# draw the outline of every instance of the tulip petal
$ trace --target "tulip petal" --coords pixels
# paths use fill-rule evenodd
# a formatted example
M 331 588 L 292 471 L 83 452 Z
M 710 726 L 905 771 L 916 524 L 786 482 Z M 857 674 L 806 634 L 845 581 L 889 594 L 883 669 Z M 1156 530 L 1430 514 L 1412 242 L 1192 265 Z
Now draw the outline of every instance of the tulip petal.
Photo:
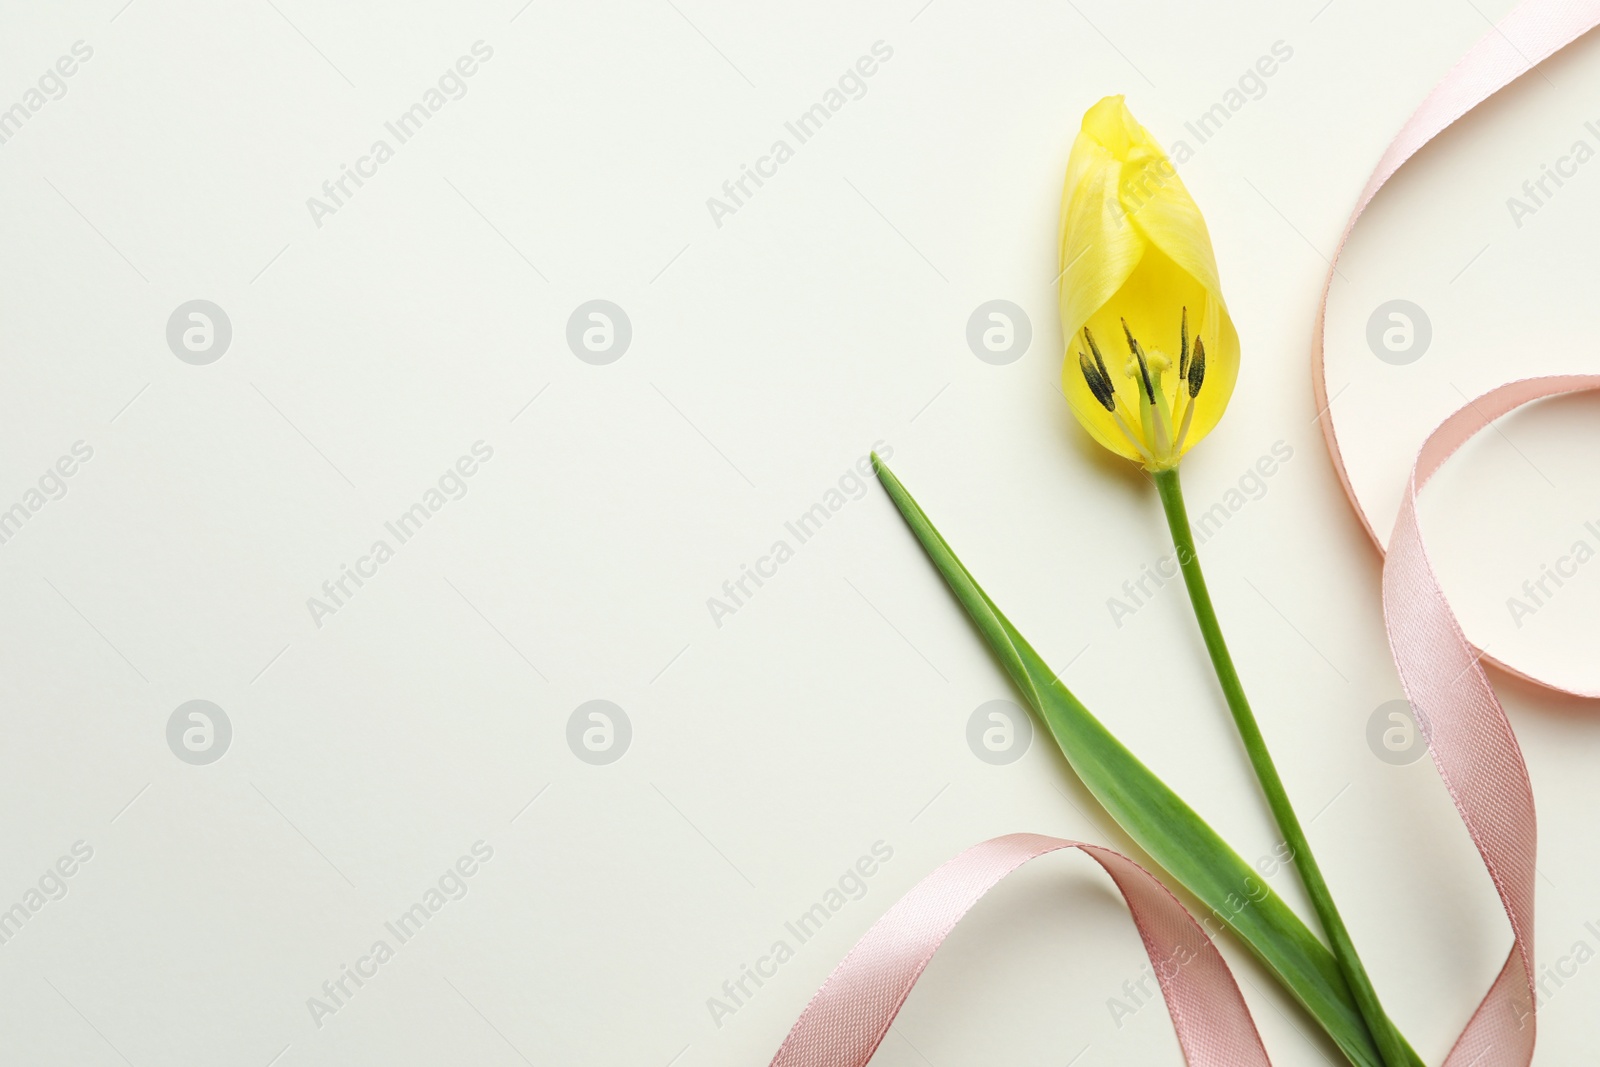
M 1116 95 L 1099 101 L 1086 112 L 1068 162 L 1060 224 L 1060 305 L 1064 344 L 1063 391 L 1077 419 L 1097 442 L 1114 452 L 1157 469 L 1173 465 L 1220 421 L 1237 377 L 1240 344 L 1221 292 L 1214 254 L 1203 217 L 1165 152 Z M 1188 426 L 1182 444 L 1163 451 L 1143 435 L 1136 394 L 1127 384 L 1119 357 L 1109 374 L 1120 403 L 1110 412 L 1099 402 L 1078 367 L 1085 326 L 1108 343 L 1120 338 L 1123 321 L 1147 352 L 1166 354 L 1173 369 L 1161 386 L 1171 414 L 1183 410 Z M 1182 316 L 1187 312 L 1193 337 L 1203 339 L 1209 360 L 1205 385 L 1191 405 L 1176 372 Z M 1119 341 L 1106 355 L 1120 355 L 1124 350 Z M 1173 427 L 1161 429 L 1170 442 Z
M 1162 184 L 1147 183 L 1150 193 L 1129 216 L 1142 234 L 1205 293 L 1195 336 L 1204 337 L 1208 358 L 1206 385 L 1197 403 L 1187 447 L 1206 436 L 1219 421 L 1234 388 L 1240 359 L 1239 339 L 1222 294 L 1213 248 L 1203 216 L 1170 162 L 1164 158 L 1165 174 L 1154 164 L 1146 163 L 1147 172 L 1164 176 Z
M 1081 184 L 1064 190 L 1062 207 L 1063 239 L 1060 250 L 1062 320 L 1064 333 L 1074 335 L 1094 311 L 1108 302 L 1135 269 L 1148 244 L 1143 234 L 1119 215 L 1117 187 L 1121 168 L 1107 155 L 1084 173 Z M 1091 144 L 1085 151 L 1094 156 L 1102 156 L 1105 150 Z M 1079 146 L 1074 147 L 1074 157 L 1080 154 Z

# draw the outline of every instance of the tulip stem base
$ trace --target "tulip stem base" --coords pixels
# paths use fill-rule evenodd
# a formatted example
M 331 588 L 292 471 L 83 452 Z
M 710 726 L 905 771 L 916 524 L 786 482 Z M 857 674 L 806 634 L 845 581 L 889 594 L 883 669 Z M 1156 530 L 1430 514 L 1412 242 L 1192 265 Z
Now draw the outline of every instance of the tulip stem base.
M 1416 1063 L 1415 1055 L 1384 1012 L 1336 906 L 1298 818 L 1292 806 L 1247 699 L 1222 633 L 1201 569 L 1181 489 L 1177 468 L 1153 473 L 1173 539 L 1186 586 L 1209 656 L 1251 763 L 1285 843 L 1292 849 L 1293 861 L 1353 997 L 1387 1065 L 1394 1067 Z

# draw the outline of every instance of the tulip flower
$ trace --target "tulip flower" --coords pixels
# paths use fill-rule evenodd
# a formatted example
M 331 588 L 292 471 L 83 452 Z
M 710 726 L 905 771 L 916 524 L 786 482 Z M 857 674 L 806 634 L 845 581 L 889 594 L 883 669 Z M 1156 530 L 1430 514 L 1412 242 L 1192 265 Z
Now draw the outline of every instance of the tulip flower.
M 1069 159 L 1062 200 L 1060 238 L 1060 311 L 1066 353 L 1062 388 L 1077 419 L 1099 444 L 1154 471 L 1170 469 L 1219 421 L 1233 389 L 1239 362 L 1239 339 L 1224 301 L 1207 225 L 1169 158 L 1117 95 L 1096 103 L 1085 115 Z
M 1327 940 L 1326 946 L 1226 842 L 1087 710 L 984 591 L 903 484 L 874 453 L 872 468 L 918 540 L 1091 794 L 1144 851 L 1236 933 L 1318 1022 L 1355 1067 L 1422 1067 L 1422 1062 L 1385 1014 L 1336 907 L 1245 695 L 1206 587 L 1182 494 L 1178 467 L 1183 455 L 1216 426 L 1233 390 L 1240 357 L 1239 339 L 1225 304 L 1206 223 L 1164 152 L 1116 95 L 1089 109 L 1070 156 L 1062 200 L 1060 303 L 1066 354 L 1062 389 L 1077 419 L 1098 443 L 1146 467 L 1158 490 L 1194 613 L 1235 726 Z
M 1102 99 L 1086 113 L 1069 158 L 1062 199 L 1060 230 L 1060 307 L 1066 354 L 1062 388 L 1077 419 L 1100 444 L 1141 464 L 1153 475 L 1203 640 L 1244 747 L 1360 1014 L 1387 1065 L 1407 1064 L 1413 1055 L 1382 1009 L 1279 776 L 1226 645 L 1206 586 L 1182 493 L 1178 467 L 1183 454 L 1216 426 L 1232 393 L 1240 357 L 1238 337 L 1223 298 L 1207 225 L 1169 158 L 1117 95 Z

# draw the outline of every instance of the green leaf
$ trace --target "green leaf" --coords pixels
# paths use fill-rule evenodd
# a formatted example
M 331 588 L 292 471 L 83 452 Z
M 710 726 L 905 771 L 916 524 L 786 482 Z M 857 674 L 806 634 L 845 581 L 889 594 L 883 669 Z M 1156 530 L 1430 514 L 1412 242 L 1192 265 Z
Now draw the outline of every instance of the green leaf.
M 873 454 L 873 468 L 901 514 L 1026 699 L 1045 722 L 1074 771 L 1112 817 L 1156 863 L 1225 921 L 1322 1027 L 1356 1067 L 1383 1067 L 1383 1061 L 1331 952 L 1251 868 L 1204 820 L 1142 763 L 1081 704 L 985 594 L 893 473 Z M 1415 1067 L 1423 1067 L 1421 1059 L 1408 1049 Z

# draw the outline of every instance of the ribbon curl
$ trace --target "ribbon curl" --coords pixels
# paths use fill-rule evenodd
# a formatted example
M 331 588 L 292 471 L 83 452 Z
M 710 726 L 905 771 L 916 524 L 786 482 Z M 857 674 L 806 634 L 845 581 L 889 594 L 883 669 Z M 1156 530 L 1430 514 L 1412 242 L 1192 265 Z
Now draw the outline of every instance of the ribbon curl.
M 1519 380 L 1500 386 L 1456 411 L 1428 436 L 1414 464 L 1384 559 L 1382 583 L 1386 628 L 1402 686 L 1439 773 L 1501 899 L 1513 932 L 1513 945 L 1502 968 L 1443 1062 L 1446 1067 L 1527 1067 L 1535 1047 L 1537 998 L 1533 944 L 1537 832 L 1533 791 L 1515 734 L 1482 665 L 1487 662 L 1544 688 L 1596 698 L 1600 693 L 1571 690 L 1497 661 L 1469 642 L 1446 598 L 1428 556 L 1416 511 L 1417 494 L 1448 458 L 1495 419 L 1537 399 L 1600 388 L 1600 376 L 1566 375 Z M 1410 117 L 1379 160 L 1342 232 L 1319 301 L 1312 352 L 1312 384 L 1331 460 L 1354 511 L 1380 553 L 1385 552 L 1346 470 L 1327 393 L 1325 363 L 1327 304 L 1338 261 L 1359 218 L 1382 186 L 1418 151 L 1461 117 L 1600 23 L 1598 0 L 1525 0 L 1471 48 Z
M 932 956 L 956 924 L 987 891 L 1029 860 L 1059 850 L 1077 848 L 1092 858 L 1109 874 L 1126 902 L 1157 977 L 1185 1057 L 1194 1067 L 1267 1067 L 1269 1060 L 1232 974 L 1205 932 L 1164 885 L 1132 860 L 1106 847 L 1033 834 L 1013 834 L 982 842 L 942 865 L 901 898 L 858 942 L 814 996 L 772 1061 L 772 1067 L 865 1067 Z

